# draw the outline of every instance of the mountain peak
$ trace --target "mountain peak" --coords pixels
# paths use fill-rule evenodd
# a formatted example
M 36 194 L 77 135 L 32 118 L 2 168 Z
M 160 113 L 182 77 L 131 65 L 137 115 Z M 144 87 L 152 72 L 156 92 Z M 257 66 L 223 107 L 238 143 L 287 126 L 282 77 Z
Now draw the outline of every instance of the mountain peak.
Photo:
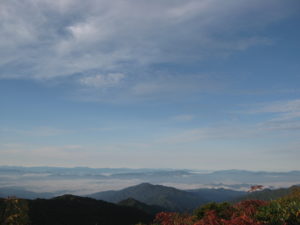
M 60 200 L 68 200 L 72 201 L 77 200 L 85 200 L 89 199 L 87 200 L 93 200 L 93 201 L 95 200 L 91 198 L 78 196 L 70 194 L 66 194 L 61 196 L 59 196 L 51 199 Z
M 141 183 L 135 186 L 136 187 L 151 187 L 156 186 L 150 183 L 144 182 L 146 183 Z

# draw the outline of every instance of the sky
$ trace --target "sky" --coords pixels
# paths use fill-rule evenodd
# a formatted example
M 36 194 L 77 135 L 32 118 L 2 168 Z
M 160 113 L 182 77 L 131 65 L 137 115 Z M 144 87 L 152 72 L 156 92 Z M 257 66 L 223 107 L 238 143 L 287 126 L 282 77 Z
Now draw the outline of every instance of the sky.
M 162 168 L 212 170 L 235 169 L 277 171 L 300 170 L 300 8 L 300 0 L 151 0 L 88 0 L 84 1 L 74 0 L 0 0 L 0 165 L 37 166 L 62 166 L 66 167 L 83 166 L 95 167 Z

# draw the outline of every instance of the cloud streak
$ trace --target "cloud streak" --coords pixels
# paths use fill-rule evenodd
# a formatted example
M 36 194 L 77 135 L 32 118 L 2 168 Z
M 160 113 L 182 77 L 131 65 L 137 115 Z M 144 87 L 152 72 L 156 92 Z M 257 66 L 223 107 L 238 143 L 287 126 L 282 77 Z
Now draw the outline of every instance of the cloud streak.
M 118 85 L 125 77 L 125 75 L 121 73 L 110 73 L 105 75 L 101 74 L 96 75 L 92 76 L 89 76 L 83 77 L 79 79 L 79 83 L 84 86 L 97 88 L 101 88 L 112 87 Z
M 259 122 L 249 124 L 244 122 L 220 124 L 219 125 L 204 127 L 182 130 L 178 133 L 174 133 L 158 141 L 164 143 L 181 143 L 198 142 L 202 140 L 235 140 L 251 138 L 267 137 L 269 135 L 274 136 L 278 135 L 281 136 L 283 132 L 289 135 L 298 137 L 299 133 L 294 131 L 300 130 L 300 99 L 293 99 L 295 100 L 278 101 L 255 105 L 252 109 L 242 112 L 242 114 L 248 114 L 257 116 L 257 114 L 268 114 L 268 118 L 263 119 Z
M 250 113 L 273 113 L 277 114 L 276 118 L 273 120 L 286 120 L 300 118 L 300 99 L 293 99 L 295 100 L 291 100 L 275 102 L 265 104 L 254 110 L 250 111 Z
M 60 129 L 52 127 L 47 127 L 43 126 L 45 127 L 36 127 L 28 129 L 11 129 L 3 128 L 5 129 L 0 129 L 1 132 L 6 133 L 12 133 L 16 135 L 26 136 L 30 136 L 37 137 L 35 136 L 42 137 L 47 137 L 64 135 L 69 134 L 73 132 L 72 130 Z
M 185 62 L 195 61 L 210 55 L 226 54 L 236 51 L 244 50 L 252 46 L 269 43 L 268 38 L 247 32 L 244 36 L 234 35 L 249 28 L 259 29 L 287 15 L 295 8 L 291 1 L 270 0 L 266 1 L 243 1 L 231 0 L 223 4 L 215 0 L 209 0 L 197 1 L 193 0 L 183 1 L 141 1 L 137 2 L 129 0 L 125 1 L 89 0 L 84 2 L 76 0 L 71 1 L 65 0 L 59 3 L 47 0 L 15 1 L 3 0 L 0 4 L 1 35 L 0 72 L 0 78 L 23 78 L 46 79 L 77 74 L 92 74 L 123 73 L 133 67 L 145 67 L 156 63 Z

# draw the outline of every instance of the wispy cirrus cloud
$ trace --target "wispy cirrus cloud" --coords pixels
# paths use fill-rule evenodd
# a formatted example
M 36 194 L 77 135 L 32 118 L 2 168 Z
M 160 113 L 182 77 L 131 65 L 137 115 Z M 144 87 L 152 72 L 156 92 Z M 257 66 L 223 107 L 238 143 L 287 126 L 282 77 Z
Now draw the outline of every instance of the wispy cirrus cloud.
M 89 0 L 84 2 L 77 0 L 64 0 L 59 3 L 47 0 L 15 1 L 3 0 L 0 4 L 0 79 L 30 79 L 42 81 L 47 84 L 49 81 L 71 85 L 69 98 L 84 101 L 133 101 L 162 98 L 176 98 L 192 93 L 218 90 L 221 83 L 217 80 L 207 82 L 190 72 L 185 71 L 182 75 L 174 74 L 177 68 L 195 64 L 211 58 L 223 58 L 236 52 L 244 51 L 254 46 L 274 44 L 274 40 L 262 33 L 263 28 L 296 12 L 300 5 L 293 1 L 271 0 L 263 1 L 230 0 L 225 3 L 221 3 L 217 0 L 208 0 L 148 1 L 144 0 L 137 2 L 130 0 L 125 1 Z M 155 67 L 159 65 L 167 65 L 168 69 L 162 72 Z
M 99 74 L 91 76 L 86 76 L 79 79 L 79 83 L 84 86 L 98 88 L 104 88 L 116 86 L 125 78 L 125 75 L 121 73 L 110 73 L 108 74 Z
M 263 117 L 256 122 L 248 123 L 242 120 L 231 123 L 221 123 L 213 125 L 186 129 L 176 132 L 161 139 L 159 142 L 168 143 L 181 143 L 198 142 L 202 140 L 233 140 L 257 138 L 270 136 L 279 137 L 283 134 L 299 137 L 300 133 L 295 131 L 300 130 L 300 99 L 294 99 L 290 100 L 272 102 L 262 103 L 253 105 L 246 110 L 238 112 L 240 114 L 244 114 L 253 115 L 257 120 L 257 116 L 263 114 L 267 114 L 267 117 Z
M 163 100 L 168 99 L 173 101 L 185 99 L 189 96 L 196 93 L 203 93 L 220 92 L 229 85 L 221 79 L 217 78 L 211 78 L 208 74 L 201 75 L 201 74 L 155 73 L 151 74 L 151 76 L 142 75 L 132 76 L 121 73 L 108 73 L 110 74 L 91 75 L 87 75 L 76 80 L 76 84 L 80 84 L 80 89 L 73 94 L 71 98 L 76 100 L 96 102 L 134 102 L 138 102 L 146 100 L 150 101 Z
M 266 130 L 274 131 L 278 130 L 287 131 L 295 131 L 300 130 L 300 121 L 298 120 L 288 121 L 282 120 L 278 120 L 280 121 L 268 121 L 261 124 L 260 123 L 260 127 L 265 129 Z
M 248 111 L 251 113 L 272 113 L 276 114 L 274 118 L 274 120 L 288 120 L 298 118 L 300 118 L 300 99 L 294 99 L 292 100 L 280 101 L 263 104 L 260 104 L 256 109 Z
M 3 0 L 0 4 L 1 37 L 0 42 L 1 51 L 0 56 L 0 78 L 18 78 L 47 79 L 78 74 L 89 74 L 93 70 L 96 74 L 119 73 L 137 67 L 146 67 L 152 64 L 173 62 L 180 63 L 197 61 L 208 56 L 230 54 L 231 52 L 244 50 L 252 46 L 270 44 L 270 38 L 249 32 L 249 28 L 255 31 L 273 22 L 281 19 L 297 9 L 299 5 L 292 1 L 271 0 L 265 1 L 244 1 L 230 0 L 223 4 L 216 0 L 160 1 L 125 1 L 89 0 L 84 2 L 76 0 L 70 1 L 64 0 L 59 3 L 47 0 L 15 1 Z M 242 31 L 244 35 L 236 35 Z
M 26 129 L 22 129 L 4 128 L 0 129 L 0 131 L 7 133 L 14 133 L 15 135 L 30 136 L 47 137 L 63 135 L 72 133 L 75 131 L 63 129 L 51 127 L 44 126 L 42 127 L 35 127 Z
M 255 108 L 249 111 L 249 113 L 254 114 L 265 114 L 269 115 L 269 119 L 259 124 L 259 127 L 271 131 L 292 131 L 300 130 L 300 99 L 294 99 L 290 100 L 280 101 L 266 103 L 264 104 L 260 104 Z

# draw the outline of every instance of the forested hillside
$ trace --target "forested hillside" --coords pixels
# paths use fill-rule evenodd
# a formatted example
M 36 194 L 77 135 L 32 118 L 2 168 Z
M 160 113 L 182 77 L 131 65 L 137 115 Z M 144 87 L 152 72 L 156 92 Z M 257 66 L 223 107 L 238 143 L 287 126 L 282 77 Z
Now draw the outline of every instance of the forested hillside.
M 90 198 L 86 198 L 70 195 L 66 195 L 51 199 L 45 199 L 27 200 L 14 198 L 2 199 L 0 201 L 0 225 L 72 225 L 96 225 L 94 224 L 116 225 L 120 224 L 125 225 L 132 225 L 140 222 L 149 223 L 153 218 L 153 216 L 141 210 L 131 207 L 123 206 L 92 199 Z
M 298 186 L 291 186 L 293 187 L 285 188 L 275 189 L 273 190 L 269 189 L 265 189 L 260 191 L 256 191 L 240 197 L 235 200 L 235 201 L 239 201 L 252 199 L 259 200 L 266 200 L 266 201 L 270 200 L 274 200 L 289 194 L 293 192 L 296 189 L 300 187 Z
M 246 200 L 232 204 L 224 202 L 225 203 L 210 203 L 202 206 L 197 209 L 191 214 L 170 213 L 164 212 L 157 214 L 155 219 L 151 225 L 230 225 L 300 225 L 300 187 L 293 187 L 291 193 L 275 200 L 268 201 L 256 200 Z
M 94 225 L 98 224 L 107 225 L 300 225 L 300 187 L 295 186 L 290 188 L 288 194 L 276 199 L 267 201 L 254 199 L 243 200 L 235 203 L 221 202 L 212 202 L 200 205 L 192 212 L 169 211 L 154 205 L 148 205 L 131 198 L 120 202 L 117 204 L 110 203 L 86 197 L 80 197 L 72 195 L 65 195 L 50 199 L 41 199 L 29 200 L 12 197 L 0 199 L 0 225 L 7 225 Z M 282 193 L 282 190 L 275 190 L 274 193 Z M 256 192 L 261 194 L 265 192 Z M 189 201 L 188 197 L 185 201 Z M 254 196 L 254 194 L 248 196 Z
M 165 209 L 169 211 L 191 211 L 200 205 L 213 201 L 217 202 L 226 201 L 230 201 L 238 197 L 244 196 L 247 193 L 240 191 L 229 190 L 223 189 L 205 189 L 185 190 L 181 190 L 171 187 L 160 185 L 155 185 L 148 183 L 143 183 L 138 185 L 130 187 L 117 191 L 108 191 L 95 193 L 88 196 L 97 199 L 115 203 L 125 200 L 129 198 L 134 199 L 149 205 L 153 205 L 158 206 Z
M 88 196 L 93 198 L 116 203 L 129 198 L 133 198 L 146 204 L 159 206 L 163 208 L 167 209 L 171 211 L 187 211 L 195 209 L 199 205 L 206 203 L 206 201 L 200 196 L 193 193 L 188 192 L 180 190 L 170 187 L 159 185 L 154 185 L 147 183 L 142 183 L 142 184 L 124 189 L 119 191 L 111 191 L 96 193 Z

